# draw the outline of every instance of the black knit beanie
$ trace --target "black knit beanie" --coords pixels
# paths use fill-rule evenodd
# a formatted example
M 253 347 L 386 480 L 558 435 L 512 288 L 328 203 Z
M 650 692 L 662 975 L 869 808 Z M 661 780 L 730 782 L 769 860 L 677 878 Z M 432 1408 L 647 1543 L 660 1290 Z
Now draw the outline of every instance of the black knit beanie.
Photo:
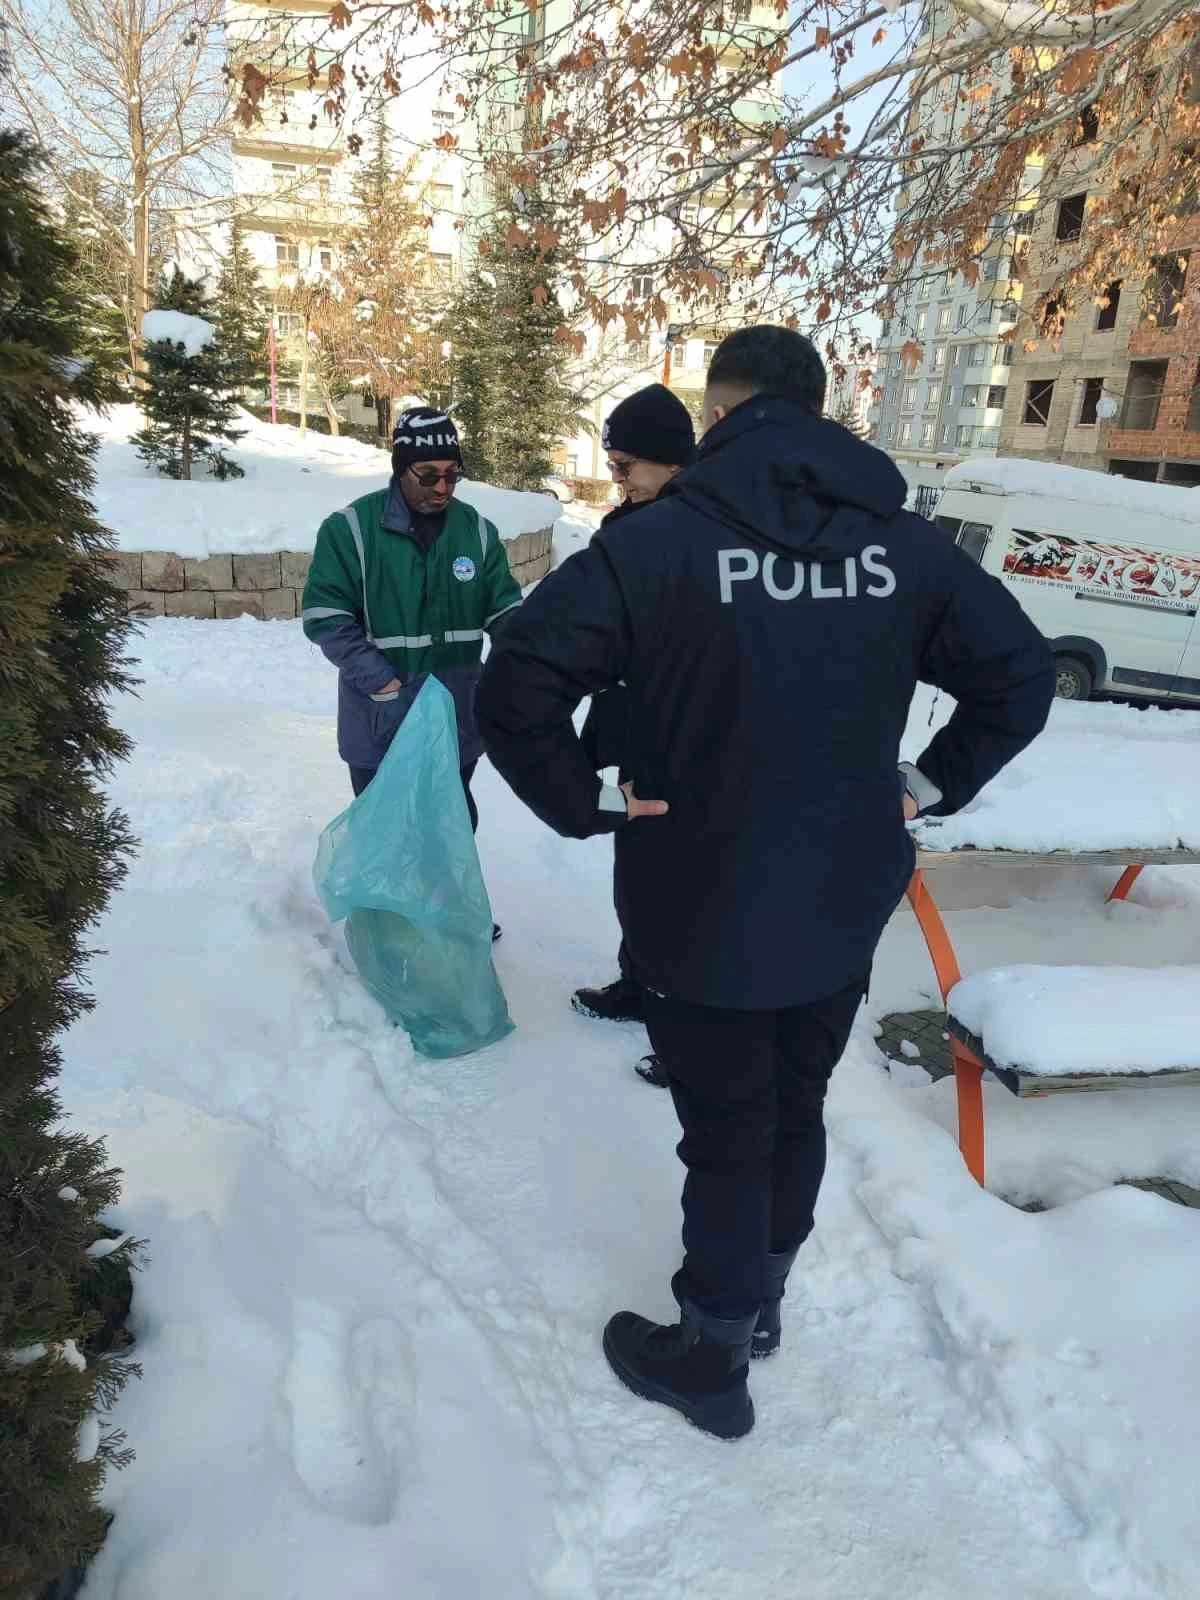
M 393 472 L 399 477 L 410 467 L 422 461 L 455 461 L 461 468 L 462 460 L 458 431 L 448 415 L 436 408 L 416 407 L 401 413 L 394 426 L 392 445 Z
M 603 427 L 602 447 L 654 463 L 683 467 L 691 463 L 695 450 L 695 432 L 691 416 L 681 401 L 663 384 L 654 384 L 631 395 L 616 406 Z

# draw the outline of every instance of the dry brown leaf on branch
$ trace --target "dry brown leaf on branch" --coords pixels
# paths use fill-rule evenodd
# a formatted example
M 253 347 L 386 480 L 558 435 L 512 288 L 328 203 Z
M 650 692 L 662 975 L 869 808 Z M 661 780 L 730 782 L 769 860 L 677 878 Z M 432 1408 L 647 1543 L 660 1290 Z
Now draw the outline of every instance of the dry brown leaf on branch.
M 924 357 L 924 347 L 918 342 L 909 339 L 901 348 L 900 355 L 902 366 L 908 371 L 917 370 L 922 364 Z

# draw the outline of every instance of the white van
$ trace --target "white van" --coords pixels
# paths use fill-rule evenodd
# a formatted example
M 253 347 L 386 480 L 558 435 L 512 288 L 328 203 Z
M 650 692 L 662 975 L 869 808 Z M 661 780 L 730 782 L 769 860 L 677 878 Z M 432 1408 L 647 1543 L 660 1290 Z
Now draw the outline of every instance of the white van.
M 1008 585 L 1054 649 L 1058 670 L 1058 694 L 1064 698 L 1085 699 L 1095 694 L 1200 702 L 1200 490 L 1142 482 L 1059 465 L 1004 458 L 970 460 L 949 469 L 934 520 L 968 553 Z

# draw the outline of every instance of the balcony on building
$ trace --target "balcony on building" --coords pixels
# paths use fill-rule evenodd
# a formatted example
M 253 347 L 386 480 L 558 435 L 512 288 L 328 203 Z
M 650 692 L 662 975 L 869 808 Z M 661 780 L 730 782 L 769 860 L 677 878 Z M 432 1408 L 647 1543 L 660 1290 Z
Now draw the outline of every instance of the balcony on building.
M 318 164 L 333 165 L 343 161 L 346 153 L 342 129 L 335 129 L 322 117 L 316 128 L 310 129 L 307 116 L 303 111 L 289 112 L 287 123 L 280 120 L 280 104 L 276 101 L 264 102 L 263 121 L 248 129 L 241 129 L 234 134 L 231 143 L 232 156 L 274 162 L 293 162 L 303 165 Z
M 334 8 L 337 0 L 287 0 L 286 11 L 290 14 L 328 16 Z M 237 0 L 236 7 L 231 7 L 238 15 L 245 13 L 277 16 L 281 10 L 277 0 Z

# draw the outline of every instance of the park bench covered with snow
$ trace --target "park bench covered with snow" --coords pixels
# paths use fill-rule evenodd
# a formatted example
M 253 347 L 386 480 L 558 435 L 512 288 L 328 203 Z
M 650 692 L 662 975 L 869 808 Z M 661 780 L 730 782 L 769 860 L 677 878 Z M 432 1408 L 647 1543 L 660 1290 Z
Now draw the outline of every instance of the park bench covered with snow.
M 1069 1091 L 1200 1080 L 1200 967 L 1156 969 L 1033 967 L 998 969 L 963 981 L 954 946 L 929 886 L 927 872 L 967 862 L 1013 865 L 1053 864 L 1122 866 L 1124 870 L 1108 898 L 1111 903 L 1126 899 L 1147 864 L 1200 865 L 1200 850 L 1181 844 L 1174 848 L 1024 851 L 1005 849 L 921 849 L 907 896 L 925 939 L 947 1014 L 956 1092 L 959 1147 L 969 1171 L 981 1185 L 985 1179 L 983 1073 L 989 1069 L 1016 1094 L 1031 1097 Z
M 1200 1082 L 1200 966 L 1178 966 L 1151 970 L 1120 967 L 1063 967 L 1023 965 L 982 971 L 957 983 L 947 999 L 948 1024 L 952 1037 L 1018 1096 L 1039 1096 L 1059 1092 Z

